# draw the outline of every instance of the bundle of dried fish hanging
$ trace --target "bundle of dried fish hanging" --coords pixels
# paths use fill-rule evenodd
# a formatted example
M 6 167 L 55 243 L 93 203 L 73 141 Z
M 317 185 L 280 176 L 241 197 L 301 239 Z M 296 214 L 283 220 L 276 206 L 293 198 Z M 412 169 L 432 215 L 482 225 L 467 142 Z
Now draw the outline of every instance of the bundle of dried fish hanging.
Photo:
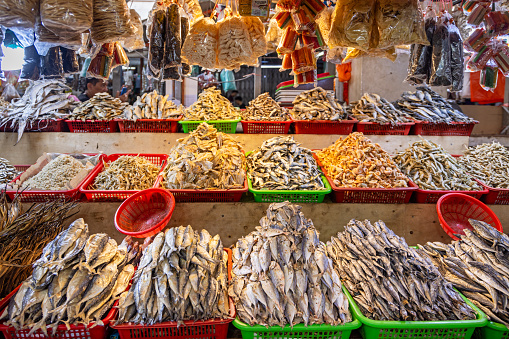
M 160 171 L 160 167 L 154 164 L 145 158 L 137 156 L 120 156 L 118 159 L 110 163 L 104 163 L 104 168 L 96 177 L 92 185 L 91 189 L 96 190 L 142 190 L 150 188 L 154 185 L 156 179 Z
M 470 191 L 481 190 L 482 188 L 472 177 L 468 175 L 466 169 L 452 156 L 448 153 L 440 146 L 428 140 L 423 139 L 413 143 L 410 147 L 396 155 L 393 159 L 405 175 L 422 189 L 427 190 L 461 190 Z
M 459 294 L 427 257 L 423 255 L 417 250 L 408 246 L 404 238 L 398 236 L 381 221 L 371 224 L 369 220 L 362 222 L 354 219 L 349 222 L 344 231 L 340 232 L 327 243 L 327 250 L 333 259 L 346 287 L 361 310 L 364 316 L 376 320 L 419 321 L 464 320 L 475 319 L 476 315 L 470 306 L 463 300 Z
M 352 102 L 348 109 L 348 111 L 353 117 L 361 122 L 374 122 L 384 124 L 390 124 L 414 122 L 411 116 L 405 112 L 398 109 L 390 102 L 376 94 L 365 93 L 358 102 Z
M 228 99 L 221 95 L 221 91 L 213 87 L 209 87 L 199 94 L 199 96 L 196 102 L 185 110 L 183 120 L 194 121 L 232 120 L 238 119 L 240 115 L 240 111 L 235 108 Z
M 236 189 L 243 188 L 246 176 L 245 169 L 245 157 L 239 142 L 229 135 L 218 131 L 213 127 L 204 122 L 187 137 L 177 140 L 178 145 L 170 151 L 167 165 L 163 172 L 164 180 L 163 185 L 168 189 Z
M 352 321 L 348 301 L 341 288 L 340 273 L 334 268 L 324 243 L 319 241 L 319 236 L 311 220 L 305 218 L 300 206 L 287 202 L 275 203 L 270 205 L 257 230 L 238 240 L 233 250 L 232 284 L 230 284 L 229 293 L 234 300 L 239 318 L 250 325 L 281 326 L 303 323 L 307 325 L 320 324 L 342 324 Z
M 381 148 L 379 144 L 374 143 L 361 133 L 355 132 L 344 138 L 340 138 L 332 145 L 316 153 L 319 160 L 325 171 L 338 187 L 388 188 L 404 187 L 408 187 L 408 179 L 401 171 L 388 153 Z
M 321 86 L 313 89 L 305 91 L 298 95 L 293 102 L 294 108 L 289 112 L 294 120 L 329 120 L 333 121 L 340 120 L 344 120 L 348 118 L 348 116 L 338 101 L 333 98 L 331 94 L 326 92 Z
M 110 120 L 122 117 L 124 110 L 129 104 L 120 100 L 119 98 L 114 98 L 107 93 L 97 93 L 90 99 L 80 104 L 73 111 L 69 119 L 76 120 L 80 120 L 84 121 L 89 120 Z
M 313 156 L 311 150 L 303 147 L 298 143 L 291 136 L 283 137 L 278 136 L 265 141 L 261 146 L 247 156 L 247 161 L 248 175 L 254 189 L 275 190 L 321 190 L 325 187 L 321 177 L 321 173 Z
M 469 147 L 464 156 L 460 157 L 457 161 L 464 167 L 467 172 L 490 187 L 496 188 L 509 189 L 509 152 L 507 148 L 497 142 L 490 143 L 492 144 L 487 143 L 479 145 L 475 147 Z
M 477 122 L 477 121 L 467 116 L 461 112 L 453 108 L 447 101 L 447 100 L 426 86 L 416 87 L 416 92 L 405 92 L 401 95 L 401 99 L 397 100 L 394 104 L 399 110 L 406 113 L 416 119 L 422 121 L 426 121 L 434 123 L 467 122 L 465 123 Z
M 10 163 L 7 159 L 3 158 L 0 158 L 0 185 L 2 184 L 6 184 L 10 182 L 19 175 L 19 173 L 16 168 L 12 165 Z
M 170 100 L 168 100 L 168 95 L 163 96 L 158 94 L 155 90 L 151 93 L 145 93 L 140 97 L 138 97 L 136 102 L 131 106 L 127 106 L 124 111 L 123 118 L 135 121 L 138 119 L 170 119 L 180 117 L 183 113 L 183 107 L 182 105 L 178 107 Z
M 219 235 L 213 237 L 205 230 L 198 232 L 193 230 L 191 226 L 171 228 L 157 234 L 152 242 L 144 251 L 130 290 L 121 295 L 119 303 L 119 315 L 116 325 L 126 322 L 150 325 L 166 321 L 171 321 L 180 323 L 185 320 L 209 320 L 215 318 L 226 318 L 230 316 L 229 301 L 227 290 L 228 286 L 227 255 L 223 248 Z
M 119 245 L 105 234 L 100 233 L 89 236 L 88 226 L 81 217 L 75 221 L 44 248 L 42 255 L 35 263 L 32 275 L 26 279 L 13 297 L 1 317 L 5 324 L 20 329 L 30 329 L 30 335 L 40 329 L 47 337 L 49 328 L 54 333 L 58 324 L 83 324 L 87 325 L 91 323 L 102 324 L 101 320 L 121 294 L 125 291 L 134 273 L 138 248 L 132 244 L 132 240 L 128 237 Z
M 438 268 L 447 280 L 484 312 L 492 321 L 504 324 L 509 328 L 509 308 L 507 303 L 509 296 L 509 262 L 508 258 L 509 250 L 509 237 L 505 234 L 500 232 L 485 222 L 469 219 L 469 223 L 474 229 L 463 229 L 460 241 L 453 241 L 450 245 L 436 242 L 418 246 L 431 260 Z
M 25 280 L 32 272 L 32 264 L 41 254 L 44 248 L 63 228 L 64 221 L 73 215 L 72 211 L 76 207 L 76 203 L 59 200 L 37 204 L 32 206 L 24 212 L 18 194 L 10 204 L 6 195 L 3 191 L 0 195 L 0 298 L 4 298 Z
M 68 188 L 68 184 L 72 179 L 76 177 L 78 173 L 85 169 L 85 165 L 75 158 L 69 155 L 63 154 L 52 160 L 45 166 L 44 166 L 40 172 L 26 180 L 22 184 L 22 188 L 30 190 L 49 190 L 53 191 L 64 190 Z
M 275 100 L 271 98 L 268 92 L 261 94 L 255 99 L 250 102 L 246 109 L 242 114 L 243 120 L 252 121 L 284 121 L 289 120 L 289 116 L 286 108 L 282 108 Z
M 6 126 L 13 129 L 18 128 L 18 143 L 22 136 L 26 126 L 33 124 L 37 125 L 36 121 L 41 120 L 63 119 L 67 117 L 74 106 L 74 100 L 69 98 L 69 93 L 64 92 L 72 90 L 59 80 L 39 80 L 31 83 L 26 90 L 22 98 L 12 103 L 4 112 L 0 117 L 0 127 Z

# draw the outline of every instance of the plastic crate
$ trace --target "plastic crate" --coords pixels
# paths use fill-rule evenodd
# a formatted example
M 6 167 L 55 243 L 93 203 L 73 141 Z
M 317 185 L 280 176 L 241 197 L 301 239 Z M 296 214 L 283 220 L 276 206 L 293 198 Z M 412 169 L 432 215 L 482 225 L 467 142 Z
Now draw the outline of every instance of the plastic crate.
M 103 161 L 98 164 L 91 174 L 85 179 L 79 190 L 84 195 L 86 200 L 92 202 L 99 202 L 103 201 L 114 202 L 119 202 L 123 201 L 140 190 L 123 190 L 125 191 L 115 190 L 110 191 L 104 190 L 93 190 L 91 187 L 95 179 L 104 168 L 104 162 L 110 163 L 122 156 L 137 156 L 145 158 L 154 164 L 160 167 L 160 170 L 162 170 L 168 156 L 163 154 L 114 154 L 103 157 Z
M 43 132 L 67 132 L 68 130 L 67 123 L 66 125 L 65 119 L 58 119 L 54 120 L 36 120 L 28 123 L 26 127 L 25 126 L 25 131 L 34 132 L 38 131 Z
M 450 193 L 460 193 L 468 195 L 480 200 L 481 197 L 489 192 L 488 190 L 474 191 L 456 191 L 434 190 L 424 190 L 419 188 L 415 192 L 414 197 L 415 203 L 427 203 L 425 204 L 433 203 L 437 203 L 441 196 Z
M 104 120 L 88 120 L 84 121 L 80 120 L 65 120 L 68 126 L 71 133 L 114 133 L 118 131 L 118 125 L 117 121 L 113 120 L 108 121 Z
M 440 123 L 434 123 L 423 121 L 416 121 L 414 127 L 413 125 L 411 134 L 416 135 L 424 135 L 447 136 L 470 136 L 477 122 L 467 123 L 462 122 Z
M 220 132 L 232 134 L 236 133 L 237 124 L 242 120 L 239 118 L 235 120 L 227 120 L 205 121 L 188 121 L 180 120 L 179 122 L 182 126 L 184 133 L 189 133 L 195 130 L 198 126 L 204 122 L 206 122 L 216 128 L 218 132 Z
M 483 186 L 484 189 L 488 190 L 488 193 L 483 196 L 481 200 L 485 203 L 487 204 L 504 205 L 509 205 L 509 189 L 494 188 L 489 186 L 485 184 L 481 181 L 478 182 Z
M 332 189 L 328 181 L 324 175 L 320 175 L 326 189 L 320 190 L 258 190 L 253 188 L 250 178 L 247 178 L 249 190 L 254 196 L 254 200 L 257 202 L 283 202 L 288 200 L 293 203 L 321 203 L 327 194 L 331 193 Z
M 383 124 L 372 122 L 357 122 L 356 127 L 356 132 L 361 132 L 366 135 L 409 135 L 411 129 L 415 122 L 407 123 L 387 124 Z
M 20 172 L 24 172 L 25 171 L 30 167 L 32 166 L 30 165 L 14 165 L 15 169 Z
M 351 134 L 353 130 L 355 125 L 358 121 L 352 118 L 347 119 L 349 120 L 332 121 L 328 120 L 293 120 L 294 125 L 296 134 L 333 134 L 346 135 Z
M 242 126 L 244 134 L 288 134 L 292 121 L 241 121 Z
M 509 329 L 504 325 L 490 321 L 484 327 L 476 328 L 474 335 L 474 339 L 509 339 Z
M 407 338 L 417 339 L 432 338 L 455 339 L 471 339 L 475 329 L 483 326 L 487 323 L 487 319 L 483 312 L 474 305 L 466 298 L 460 294 L 463 299 L 476 313 L 476 320 L 470 320 L 432 321 L 380 321 L 370 319 L 364 316 L 347 289 L 343 285 L 343 290 L 347 297 L 353 314 L 362 324 L 360 328 L 361 336 L 365 339 L 377 339 L 396 338 L 400 339 Z
M 182 118 L 180 117 L 176 119 L 139 119 L 135 121 L 127 120 L 117 120 L 120 133 L 139 133 L 143 132 L 156 133 L 177 133 L 178 129 L 178 121 Z

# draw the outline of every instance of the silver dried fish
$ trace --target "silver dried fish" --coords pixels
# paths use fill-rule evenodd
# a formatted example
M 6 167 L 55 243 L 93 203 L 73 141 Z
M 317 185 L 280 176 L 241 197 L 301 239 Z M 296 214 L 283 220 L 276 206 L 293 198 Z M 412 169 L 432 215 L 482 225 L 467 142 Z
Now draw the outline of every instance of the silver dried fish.
M 96 177 L 92 186 L 92 189 L 97 190 L 142 190 L 150 188 L 154 185 L 156 179 L 160 171 L 160 167 L 154 164 L 145 158 L 137 156 L 122 156 L 110 163 L 104 163 L 104 169 Z
M 398 109 L 390 102 L 376 94 L 372 93 L 365 93 L 358 102 L 352 102 L 348 108 L 348 112 L 356 119 L 362 122 L 375 122 L 385 124 L 390 123 L 388 124 L 414 122 L 410 115 L 403 111 Z
M 319 87 L 305 91 L 298 95 L 293 102 L 294 108 L 289 112 L 294 120 L 346 120 L 348 116 L 339 102 L 333 98 L 331 94 L 326 92 L 323 88 Z

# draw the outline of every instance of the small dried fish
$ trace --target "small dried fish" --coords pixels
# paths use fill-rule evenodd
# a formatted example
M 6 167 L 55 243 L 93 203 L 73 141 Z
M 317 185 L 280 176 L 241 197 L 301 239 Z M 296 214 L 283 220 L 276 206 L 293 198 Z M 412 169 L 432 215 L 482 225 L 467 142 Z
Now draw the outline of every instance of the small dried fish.
M 3 117 L 11 107 L 11 106 L 10 102 L 6 101 L 2 98 L 0 98 L 0 117 Z
M 123 114 L 123 118 L 135 121 L 138 119 L 167 119 L 176 118 L 182 115 L 184 107 L 181 104 L 178 108 L 171 100 L 168 100 L 169 95 L 161 96 L 155 90 L 151 93 L 145 93 L 140 97 L 138 97 L 136 102 L 131 106 L 126 107 Z
M 137 156 L 122 156 L 110 163 L 104 163 L 104 168 L 95 179 L 91 189 L 98 190 L 142 190 L 150 188 L 154 185 L 156 179 L 160 171 L 160 167 L 154 164 L 145 158 Z
M 286 137 L 275 137 L 265 141 L 261 146 L 247 156 L 248 175 L 254 189 L 281 190 L 321 190 L 325 187 L 321 177 L 322 174 L 319 169 L 311 151 L 295 141 L 290 135 Z
M 387 152 L 382 149 L 379 144 L 375 144 L 361 133 L 355 132 L 344 138 L 340 138 L 332 145 L 316 154 L 321 164 L 336 186 L 343 187 L 387 188 L 404 187 L 408 187 L 408 179 L 401 171 Z
M 294 108 L 289 112 L 294 120 L 346 120 L 348 116 L 339 102 L 333 98 L 331 94 L 326 92 L 323 88 L 319 87 L 305 91 L 298 95 L 293 102 Z
M 110 120 L 122 117 L 124 110 L 129 104 L 120 100 L 119 98 L 114 98 L 107 93 L 96 93 L 93 98 L 79 104 L 73 111 L 69 119 L 76 120 Z
M 85 169 L 85 165 L 70 155 L 63 154 L 50 161 L 47 165 L 42 168 L 40 172 L 26 180 L 22 184 L 22 188 L 30 190 L 48 190 L 55 191 L 68 189 L 68 183 L 80 172 Z
M 209 87 L 199 94 L 199 96 L 196 102 L 185 110 L 183 120 L 194 121 L 232 120 L 240 118 L 240 111 L 235 108 L 225 97 L 221 95 L 221 91 L 213 87 Z
M 10 164 L 8 160 L 4 158 L 0 158 L 0 184 L 6 184 L 10 182 L 19 175 L 19 173 L 14 166 Z
M 286 108 L 282 108 L 275 100 L 271 98 L 268 92 L 261 94 L 255 99 L 250 102 L 246 109 L 242 114 L 243 120 L 254 121 L 284 121 L 289 120 L 289 116 Z
M 414 122 L 410 115 L 405 112 L 395 108 L 393 104 L 376 94 L 365 93 L 358 102 L 352 102 L 347 111 L 356 119 L 362 122 L 375 122 L 384 124 L 389 123 L 391 124 L 400 123 Z

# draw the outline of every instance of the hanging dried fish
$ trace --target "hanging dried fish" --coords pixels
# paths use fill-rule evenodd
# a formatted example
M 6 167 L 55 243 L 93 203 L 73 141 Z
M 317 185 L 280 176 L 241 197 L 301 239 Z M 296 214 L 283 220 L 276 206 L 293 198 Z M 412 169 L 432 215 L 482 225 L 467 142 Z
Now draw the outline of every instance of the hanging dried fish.
M 94 97 L 84 102 L 74 109 L 69 119 L 76 120 L 110 120 L 121 117 L 125 109 L 129 104 L 120 100 L 119 98 L 114 98 L 107 93 L 96 93 Z
M 19 175 L 19 173 L 14 166 L 10 164 L 8 160 L 4 158 L 0 158 L 0 185 L 2 184 L 6 184 L 10 182 Z
M 331 94 L 326 92 L 323 88 L 319 87 L 305 91 L 298 95 L 293 102 L 294 108 L 289 112 L 294 120 L 344 120 L 348 118 L 348 116 L 339 102 L 333 98 Z
M 136 102 L 131 106 L 126 107 L 123 114 L 123 118 L 135 121 L 138 119 L 166 119 L 177 118 L 182 115 L 184 110 L 182 104 L 178 107 L 170 100 L 168 100 L 169 95 L 161 96 L 155 90 L 151 93 L 145 93 L 140 97 L 138 97 Z
M 255 99 L 250 102 L 246 109 L 242 114 L 243 120 L 256 121 L 284 121 L 289 120 L 289 116 L 286 108 L 282 108 L 275 100 L 271 98 L 268 92 L 261 94 Z
M 192 105 L 185 110 L 183 120 L 198 121 L 227 120 L 236 120 L 240 115 L 240 111 L 236 109 L 225 97 L 221 95 L 221 91 L 213 87 L 209 87 L 199 94 L 198 100 Z
M 405 112 L 395 108 L 393 104 L 376 94 L 365 93 L 358 102 L 352 102 L 347 111 L 356 119 L 363 122 L 391 123 L 389 124 L 414 122 L 410 115 Z

